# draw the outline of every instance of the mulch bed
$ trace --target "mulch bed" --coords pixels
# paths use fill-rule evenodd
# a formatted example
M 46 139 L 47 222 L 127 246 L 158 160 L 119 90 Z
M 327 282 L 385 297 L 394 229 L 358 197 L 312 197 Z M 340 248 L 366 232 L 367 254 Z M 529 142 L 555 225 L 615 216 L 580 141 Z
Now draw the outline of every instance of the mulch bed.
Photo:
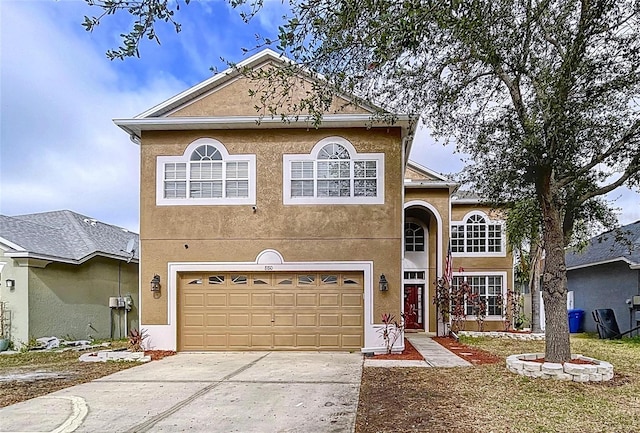
M 599 365 L 600 364 L 594 362 L 582 359 L 574 359 L 570 361 L 568 361 L 572 364 L 595 365 Z M 537 358 L 539 359 L 527 360 L 526 361 L 542 363 L 546 362 L 544 358 Z M 562 364 L 564 365 L 564 361 Z
M 176 353 L 175 351 L 163 350 L 146 350 L 144 355 L 150 356 L 152 361 L 154 361 L 162 359 L 166 357 L 175 355 Z
M 494 364 L 503 362 L 502 359 L 486 351 L 474 348 L 461 343 L 450 337 L 432 337 L 432 339 L 458 356 L 466 360 L 474 365 L 481 365 Z
M 405 348 L 403 352 L 399 353 L 385 354 L 375 355 L 370 359 L 393 360 L 416 360 L 423 361 L 424 359 L 420 353 L 413 347 L 409 341 L 405 338 L 404 340 Z

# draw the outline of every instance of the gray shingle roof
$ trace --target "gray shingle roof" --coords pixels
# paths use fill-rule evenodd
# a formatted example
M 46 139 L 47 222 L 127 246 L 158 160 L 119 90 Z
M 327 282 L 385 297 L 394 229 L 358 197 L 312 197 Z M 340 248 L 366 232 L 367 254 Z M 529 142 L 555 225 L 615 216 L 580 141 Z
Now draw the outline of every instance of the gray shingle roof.
M 640 264 L 640 221 L 624 226 L 619 229 L 606 232 L 589 240 L 588 245 L 585 250 L 581 252 L 573 251 L 566 252 L 566 264 L 568 268 L 587 266 L 598 263 L 620 260 L 626 261 L 633 265 Z
M 139 235 L 119 227 L 101 222 L 89 217 L 67 210 L 40 213 L 14 216 L 0 215 L 0 237 L 22 248 L 32 256 L 48 257 L 54 260 L 68 261 L 80 263 L 95 255 L 112 256 L 126 261 L 131 256 L 125 252 L 129 239 L 135 239 L 133 260 L 138 261 Z M 20 250 L 15 250 L 7 253 L 11 255 Z

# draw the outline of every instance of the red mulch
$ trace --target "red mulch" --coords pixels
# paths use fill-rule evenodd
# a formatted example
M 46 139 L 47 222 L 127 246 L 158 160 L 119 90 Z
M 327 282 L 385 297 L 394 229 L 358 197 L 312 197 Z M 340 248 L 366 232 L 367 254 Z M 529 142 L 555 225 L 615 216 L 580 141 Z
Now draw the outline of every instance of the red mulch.
M 375 355 L 372 357 L 373 359 L 402 360 L 424 360 L 421 354 L 413 347 L 409 341 L 405 338 L 404 340 L 405 348 L 403 352 L 399 353 L 385 354 Z
M 463 344 L 450 337 L 432 337 L 432 339 L 458 356 L 470 362 L 475 365 L 479 365 L 494 364 L 504 362 L 501 358 L 483 350 L 477 349 Z
M 145 355 L 151 356 L 151 360 L 154 361 L 162 359 L 165 357 L 175 355 L 176 353 L 175 351 L 163 350 L 145 350 Z

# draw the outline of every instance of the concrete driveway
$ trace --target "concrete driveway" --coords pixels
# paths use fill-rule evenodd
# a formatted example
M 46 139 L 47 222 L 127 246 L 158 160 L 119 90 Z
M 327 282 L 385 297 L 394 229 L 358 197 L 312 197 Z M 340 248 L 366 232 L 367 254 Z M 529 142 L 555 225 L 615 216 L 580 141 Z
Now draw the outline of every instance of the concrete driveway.
M 90 382 L 0 409 L 0 431 L 29 432 L 259 432 L 352 432 L 355 423 L 362 367 L 362 354 L 298 352 L 226 352 L 222 353 L 183 353 L 136 367 Z

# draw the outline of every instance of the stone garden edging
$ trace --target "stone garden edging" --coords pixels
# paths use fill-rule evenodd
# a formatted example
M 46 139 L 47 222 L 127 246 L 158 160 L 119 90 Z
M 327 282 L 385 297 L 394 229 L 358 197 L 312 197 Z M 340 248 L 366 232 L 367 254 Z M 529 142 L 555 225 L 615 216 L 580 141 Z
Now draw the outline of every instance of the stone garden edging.
M 567 362 L 563 364 L 547 362 L 542 363 L 533 361 L 534 360 L 544 358 L 544 353 L 529 353 L 527 354 L 518 354 L 507 357 L 506 364 L 509 371 L 527 377 L 568 381 L 583 382 L 598 382 L 611 380 L 614 375 L 612 364 L 581 355 L 575 354 L 571 356 L 572 360 L 577 359 L 591 362 L 598 365 L 588 364 L 578 364 Z
M 505 338 L 517 340 L 545 340 L 545 333 L 519 333 L 513 332 L 491 331 L 482 332 L 476 331 L 461 331 L 457 334 L 477 338 L 487 337 L 496 338 Z

